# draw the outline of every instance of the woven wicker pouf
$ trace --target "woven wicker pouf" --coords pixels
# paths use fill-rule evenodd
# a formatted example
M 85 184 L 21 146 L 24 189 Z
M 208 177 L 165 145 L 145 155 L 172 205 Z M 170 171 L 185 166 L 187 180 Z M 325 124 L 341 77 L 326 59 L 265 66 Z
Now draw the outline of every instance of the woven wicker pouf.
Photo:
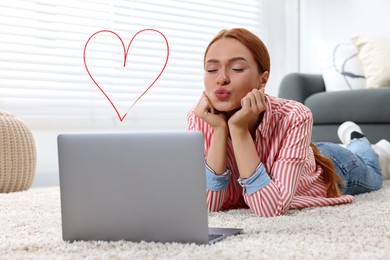
M 4 111 L 0 111 L 0 193 L 6 193 L 26 190 L 31 187 L 35 175 L 36 161 L 36 150 L 33 137 L 30 131 L 24 123 L 12 115 Z

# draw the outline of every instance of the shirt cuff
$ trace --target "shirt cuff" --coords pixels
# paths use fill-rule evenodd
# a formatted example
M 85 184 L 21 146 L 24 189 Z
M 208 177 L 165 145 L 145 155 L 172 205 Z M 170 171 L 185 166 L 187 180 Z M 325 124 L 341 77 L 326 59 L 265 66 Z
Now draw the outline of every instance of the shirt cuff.
M 206 174 L 206 186 L 208 190 L 217 191 L 223 190 L 226 189 L 230 181 L 231 177 L 231 173 L 229 169 L 228 169 L 221 175 L 217 175 L 205 162 Z
M 267 185 L 271 182 L 271 180 L 264 166 L 261 162 L 256 169 L 254 174 L 248 178 L 247 179 L 243 179 L 239 178 L 238 182 L 243 188 L 243 193 L 247 192 L 247 195 L 251 195 L 261 189 Z

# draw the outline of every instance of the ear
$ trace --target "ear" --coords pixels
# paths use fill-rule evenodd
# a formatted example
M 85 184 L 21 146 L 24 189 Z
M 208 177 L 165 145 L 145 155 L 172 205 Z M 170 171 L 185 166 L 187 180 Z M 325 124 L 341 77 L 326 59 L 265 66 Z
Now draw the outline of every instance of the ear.
M 268 81 L 269 73 L 270 72 L 266 71 L 262 74 L 261 79 L 263 85 L 264 83 L 264 87 L 265 85 Z
M 268 81 L 269 73 L 270 72 L 266 71 L 265 72 L 261 74 L 260 79 L 259 85 L 259 89 L 264 89 L 267 82 Z

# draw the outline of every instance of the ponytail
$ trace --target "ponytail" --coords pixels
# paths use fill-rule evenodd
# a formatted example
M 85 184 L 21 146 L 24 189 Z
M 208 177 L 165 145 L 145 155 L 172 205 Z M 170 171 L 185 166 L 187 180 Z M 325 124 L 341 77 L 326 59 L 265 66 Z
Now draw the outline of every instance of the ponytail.
M 337 173 L 335 170 L 334 164 L 333 164 L 332 160 L 325 156 L 321 154 L 318 148 L 312 143 L 310 143 L 310 145 L 314 153 L 315 160 L 317 165 L 321 167 L 323 171 L 323 175 L 326 183 L 327 191 L 327 197 L 337 197 L 341 195 L 341 192 L 339 188 L 338 184 L 343 182 L 341 178 Z

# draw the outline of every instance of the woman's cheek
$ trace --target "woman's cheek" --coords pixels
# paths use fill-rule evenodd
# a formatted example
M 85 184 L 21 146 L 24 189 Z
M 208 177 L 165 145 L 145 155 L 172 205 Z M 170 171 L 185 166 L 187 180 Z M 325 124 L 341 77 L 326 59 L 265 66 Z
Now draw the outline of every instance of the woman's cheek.
M 209 86 L 211 85 L 209 84 L 208 83 L 205 79 L 204 83 L 205 87 L 205 93 L 208 98 L 211 98 L 212 96 L 213 88 Z

